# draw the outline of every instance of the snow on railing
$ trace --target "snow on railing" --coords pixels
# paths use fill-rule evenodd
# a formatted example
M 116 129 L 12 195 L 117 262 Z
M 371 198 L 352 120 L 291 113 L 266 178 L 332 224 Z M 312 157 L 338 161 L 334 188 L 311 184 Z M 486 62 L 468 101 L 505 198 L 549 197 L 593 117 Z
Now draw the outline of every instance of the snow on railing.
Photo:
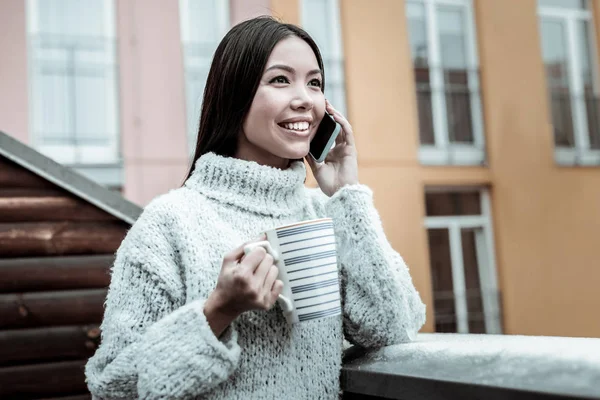
M 369 353 L 354 347 L 346 350 L 341 378 L 345 399 L 364 398 L 363 395 L 393 399 L 524 399 L 600 399 L 600 339 L 590 338 L 502 335 L 448 334 L 419 334 L 414 342 L 390 346 Z

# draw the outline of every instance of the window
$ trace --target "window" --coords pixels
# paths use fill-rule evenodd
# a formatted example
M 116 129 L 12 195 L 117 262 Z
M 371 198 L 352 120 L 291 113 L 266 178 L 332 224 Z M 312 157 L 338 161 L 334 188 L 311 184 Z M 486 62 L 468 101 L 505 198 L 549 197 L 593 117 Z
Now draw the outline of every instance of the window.
M 112 0 L 27 0 L 30 90 L 31 142 L 39 151 L 61 163 L 85 168 L 91 165 L 107 167 L 99 173 L 101 183 L 120 185 L 120 169 L 114 171 L 110 169 L 120 162 L 119 147 L 119 124 L 117 94 L 117 74 L 114 5 Z
M 302 7 L 301 11 L 303 28 L 311 35 L 319 47 L 322 55 L 325 71 L 326 84 L 325 94 L 327 98 L 335 108 L 347 117 L 346 104 L 344 66 L 344 60 L 342 48 L 342 40 L 339 10 L 339 0 L 302 0 Z
M 189 148 L 192 153 L 195 149 L 201 108 L 204 90 L 213 55 L 220 41 L 230 27 L 228 1 L 214 0 L 180 0 L 180 8 L 181 34 L 183 49 L 183 56 L 185 75 L 186 97 L 186 110 Z
M 426 192 L 425 199 L 427 216 L 425 222 L 428 234 L 435 316 L 436 332 L 483 333 L 501 333 L 501 316 L 499 304 L 492 231 L 491 226 L 489 196 L 486 190 L 465 189 L 452 191 L 432 190 Z
M 539 0 L 540 31 L 542 46 L 542 54 L 545 66 L 555 146 L 555 161 L 563 165 L 600 165 L 600 134 L 598 92 L 596 70 L 597 66 L 595 48 L 593 37 L 593 19 L 588 0 Z
M 471 0 L 407 0 L 406 6 L 410 41 L 416 84 L 420 135 L 420 159 L 423 164 L 444 165 L 475 165 L 485 163 L 485 151 L 482 110 L 479 85 L 479 72 Z

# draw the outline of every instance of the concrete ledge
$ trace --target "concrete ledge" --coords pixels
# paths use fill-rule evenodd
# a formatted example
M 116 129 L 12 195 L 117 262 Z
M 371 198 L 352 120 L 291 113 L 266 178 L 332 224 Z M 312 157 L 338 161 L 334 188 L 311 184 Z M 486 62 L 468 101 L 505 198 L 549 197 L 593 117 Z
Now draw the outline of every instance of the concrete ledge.
M 344 398 L 437 399 L 600 399 L 600 339 L 503 335 L 445 334 L 419 334 L 415 342 L 391 346 L 367 353 L 353 346 L 345 352 L 341 381 Z

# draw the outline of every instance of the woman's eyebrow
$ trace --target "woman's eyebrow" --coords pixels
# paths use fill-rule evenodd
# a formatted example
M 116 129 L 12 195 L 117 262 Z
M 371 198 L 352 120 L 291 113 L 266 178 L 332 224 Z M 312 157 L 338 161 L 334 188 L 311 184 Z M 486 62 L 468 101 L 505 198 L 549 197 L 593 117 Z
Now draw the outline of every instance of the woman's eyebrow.
M 295 74 L 295 69 L 287 65 L 281 64 L 275 64 L 266 69 L 265 72 L 275 69 L 280 69 L 288 72 L 292 74 Z M 307 76 L 318 74 L 322 74 L 322 70 L 320 69 L 313 69 L 307 73 Z

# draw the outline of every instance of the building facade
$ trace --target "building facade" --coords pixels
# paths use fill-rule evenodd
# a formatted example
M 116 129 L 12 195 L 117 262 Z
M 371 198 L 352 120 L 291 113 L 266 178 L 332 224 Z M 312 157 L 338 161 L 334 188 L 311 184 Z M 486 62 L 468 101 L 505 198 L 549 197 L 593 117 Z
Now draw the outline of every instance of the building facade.
M 328 79 L 327 98 L 347 115 L 355 130 L 361 181 L 373 188 L 377 205 L 390 241 L 408 262 L 415 283 L 428 307 L 426 331 L 575 336 L 600 336 L 599 297 L 600 270 L 596 255 L 600 224 L 600 123 L 598 119 L 599 5 L 597 0 L 97 0 L 74 1 L 5 0 L 0 3 L 0 24 L 6 33 L 0 37 L 0 48 L 5 56 L 0 71 L 0 129 L 57 160 L 123 192 L 127 198 L 141 205 L 182 183 L 194 142 L 202 91 L 214 49 L 227 30 L 236 23 L 254 15 L 269 14 L 306 27 L 322 49 Z

